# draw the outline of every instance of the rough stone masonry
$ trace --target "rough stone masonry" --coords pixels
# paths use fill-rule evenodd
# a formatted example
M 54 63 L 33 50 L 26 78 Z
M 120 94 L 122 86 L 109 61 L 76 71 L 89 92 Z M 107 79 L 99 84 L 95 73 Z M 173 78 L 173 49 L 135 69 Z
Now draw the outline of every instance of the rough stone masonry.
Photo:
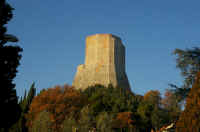
M 120 38 L 111 34 L 96 34 L 94 35 L 88 36 L 86 39 L 85 60 L 85 64 L 82 64 L 78 66 L 76 75 L 75 76 L 72 86 L 73 86 L 78 89 L 82 89 L 83 90 L 90 86 L 97 84 L 102 84 L 100 85 L 108 86 L 108 84 L 112 84 L 115 87 L 119 86 L 124 88 L 130 90 L 130 87 L 128 79 L 125 70 L 125 48 Z

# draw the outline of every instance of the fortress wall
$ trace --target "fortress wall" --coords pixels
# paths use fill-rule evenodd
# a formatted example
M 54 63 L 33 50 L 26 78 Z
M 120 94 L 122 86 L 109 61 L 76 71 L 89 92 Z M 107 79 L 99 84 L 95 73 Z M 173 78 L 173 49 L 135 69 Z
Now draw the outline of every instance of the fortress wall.
M 98 47 L 96 46 L 98 46 L 97 39 L 93 39 L 92 37 L 87 37 L 86 39 L 86 43 L 85 58 L 85 65 L 90 66 L 96 65 L 98 60 L 97 57 L 97 51 Z
M 114 61 L 115 67 L 115 71 L 117 75 L 116 76 L 117 82 L 117 86 L 122 87 L 128 89 L 130 89 L 130 87 L 127 76 L 125 70 L 125 48 L 121 41 L 121 39 L 116 39 L 115 41 L 115 45 L 114 50 L 115 48 L 114 52 L 115 50 L 114 54 L 115 58 Z
M 118 85 L 117 78 L 118 74 L 117 76 L 118 73 L 116 72 L 117 70 L 116 63 L 117 63 L 121 60 L 117 59 L 116 58 L 116 54 L 115 56 L 116 52 L 116 45 L 119 45 L 119 43 L 116 43 L 116 39 L 119 39 L 114 36 L 111 36 L 110 44 L 109 47 L 110 45 L 109 54 L 110 52 L 109 58 L 110 56 L 109 65 L 109 74 L 110 80 L 109 84 L 110 83 L 114 86 L 116 87 Z
M 94 79 L 97 85 L 98 84 L 103 84 L 105 85 L 109 83 L 110 82 L 109 79 L 109 57 L 110 59 L 109 55 L 110 55 L 109 51 L 110 47 L 109 49 L 110 43 L 110 36 L 105 34 L 106 35 L 100 35 L 96 34 L 94 39 L 98 40 L 97 41 L 97 45 L 98 49 L 97 54 L 98 58 L 97 56 L 98 61 L 95 67 L 95 74 Z

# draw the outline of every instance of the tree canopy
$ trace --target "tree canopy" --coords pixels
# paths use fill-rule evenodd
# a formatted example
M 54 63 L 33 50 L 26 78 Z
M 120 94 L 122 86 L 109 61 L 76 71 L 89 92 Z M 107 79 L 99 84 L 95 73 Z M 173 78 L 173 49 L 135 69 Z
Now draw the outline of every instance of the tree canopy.
M 177 55 L 176 61 L 177 65 L 175 66 L 180 69 L 182 77 L 184 78 L 184 81 L 182 86 L 178 86 L 174 84 L 170 84 L 171 87 L 174 88 L 175 88 L 174 91 L 175 93 L 184 99 L 188 96 L 187 95 L 192 87 L 193 83 L 194 83 L 196 74 L 200 69 L 200 48 L 196 47 L 195 48 L 187 49 L 184 50 L 180 49 L 175 49 L 174 54 Z

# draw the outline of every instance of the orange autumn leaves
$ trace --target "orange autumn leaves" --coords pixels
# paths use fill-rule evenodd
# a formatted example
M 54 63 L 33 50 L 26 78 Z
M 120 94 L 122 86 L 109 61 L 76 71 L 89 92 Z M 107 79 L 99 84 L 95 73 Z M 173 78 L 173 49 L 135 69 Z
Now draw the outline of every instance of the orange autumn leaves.
M 176 124 L 176 131 L 179 132 L 186 132 L 190 131 L 195 132 L 199 132 L 200 128 L 200 72 L 199 72 L 196 77 L 195 83 L 193 85 L 192 89 L 191 89 L 189 94 L 186 100 L 186 105 L 184 111 L 182 112 L 180 117 Z
M 134 123 L 133 118 L 133 113 L 131 112 L 122 112 L 118 113 L 116 118 L 115 121 L 119 122 L 117 123 L 119 128 L 132 127 L 133 123 Z
M 60 129 L 61 125 L 61 124 L 66 117 L 66 116 L 74 114 L 76 114 L 80 108 L 84 103 L 83 104 L 84 99 L 82 97 L 80 92 L 67 85 L 62 86 L 64 87 L 58 86 L 57 86 L 54 88 L 50 88 L 47 90 L 42 91 L 39 95 L 34 98 L 30 107 L 30 109 L 26 117 L 28 120 L 27 124 L 31 129 L 34 120 L 36 119 L 40 112 L 46 111 L 50 113 L 50 120 L 52 123 L 52 129 L 56 130 Z

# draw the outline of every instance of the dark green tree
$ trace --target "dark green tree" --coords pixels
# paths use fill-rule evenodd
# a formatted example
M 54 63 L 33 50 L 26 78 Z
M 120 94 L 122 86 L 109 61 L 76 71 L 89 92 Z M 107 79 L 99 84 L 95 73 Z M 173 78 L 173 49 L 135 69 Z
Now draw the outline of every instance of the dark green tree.
M 51 126 L 52 123 L 50 117 L 50 113 L 46 111 L 42 111 L 42 113 L 41 111 L 36 119 L 35 121 L 34 119 L 33 126 L 30 131 L 33 132 L 54 132 Z
M 85 93 L 88 97 L 88 100 L 91 112 L 94 116 L 97 116 L 99 112 L 100 113 L 105 111 L 107 112 L 111 112 L 115 113 L 129 111 L 136 112 L 137 107 L 139 104 L 139 98 L 129 91 L 122 88 L 116 87 L 118 88 L 111 87 L 113 86 L 106 87 L 98 85 L 94 85 L 96 86 L 90 87 L 84 91 L 84 95 Z
M 18 99 L 16 94 L 15 85 L 13 82 L 14 77 L 15 78 L 17 71 L 17 67 L 18 67 L 21 56 L 20 52 L 22 52 L 22 48 L 18 46 L 7 45 L 8 42 L 17 42 L 18 40 L 15 36 L 8 34 L 6 34 L 7 30 L 6 24 L 9 22 L 12 17 L 12 12 L 13 8 L 4 0 L 1 0 L 0 3 L 0 77 L 1 83 L 0 102 L 1 107 L 0 112 L 1 116 L 0 123 L 0 131 L 8 131 L 8 128 L 14 123 L 18 120 L 20 113 L 20 109 L 18 103 Z
M 25 95 L 24 98 L 21 102 L 20 100 L 20 104 L 19 102 L 21 108 L 24 113 L 27 113 L 29 109 L 29 107 L 32 101 L 36 94 L 35 82 L 34 84 L 33 82 L 29 90 L 28 94 L 27 96 L 25 91 Z
M 108 129 L 116 131 L 119 129 L 121 130 L 122 129 L 118 128 L 118 122 L 120 125 L 121 121 L 115 121 L 113 122 L 112 118 L 115 119 L 113 118 L 119 114 L 117 113 L 125 112 L 132 113 L 132 115 L 135 115 L 133 120 L 138 122 L 137 124 L 137 128 L 140 128 L 140 118 L 137 113 L 137 109 L 139 104 L 142 99 L 142 96 L 136 95 L 132 93 L 132 92 L 119 87 L 112 87 L 114 86 L 110 85 L 107 87 L 97 85 L 90 87 L 82 93 L 86 95 L 88 99 L 88 110 L 91 116 L 91 117 L 95 117 L 93 128 L 95 125 L 97 129 L 101 131 L 105 131 L 103 130 L 109 131 Z M 108 124 L 112 124 L 108 126 Z M 125 127 L 129 127 L 131 126 L 127 126 Z M 106 121 L 110 120 L 109 121 L 109 122 Z
M 151 129 L 158 130 L 164 125 L 169 123 L 169 121 L 166 115 L 168 114 L 165 108 L 164 110 L 161 104 L 161 96 L 159 91 L 155 90 L 149 90 L 144 96 L 143 101 L 141 101 L 139 107 L 137 109 L 137 113 L 140 115 L 142 123 L 145 129 L 142 131 L 151 131 Z
M 79 126 L 78 129 L 80 132 L 84 132 L 88 131 L 93 128 L 95 127 L 95 117 L 90 113 L 90 109 L 86 106 L 87 107 L 83 107 L 80 112 L 80 118 L 78 124 L 79 122 Z
M 79 125 L 75 119 L 73 118 L 75 117 L 69 116 L 71 117 L 66 117 L 65 120 L 64 119 L 62 126 L 63 124 L 62 130 L 61 128 L 61 132 L 75 132 L 77 129 L 78 131 Z
M 148 102 L 144 101 L 142 101 L 138 107 L 137 112 L 141 118 L 141 120 L 144 130 L 142 131 L 151 131 L 151 130 L 153 127 L 151 122 L 151 118 L 152 112 L 154 109 L 154 105 Z
M 33 83 L 30 88 L 27 96 L 26 91 L 25 92 L 23 99 L 21 99 L 19 103 L 21 110 L 21 114 L 19 119 L 9 130 L 9 132 L 27 132 L 28 130 L 27 126 L 26 125 L 26 121 L 25 114 L 27 114 L 31 103 L 36 94 L 36 92 L 35 83 Z
M 177 55 L 176 61 L 177 65 L 176 64 L 177 68 L 179 68 L 184 79 L 183 85 L 181 86 L 180 87 L 173 84 L 170 84 L 171 88 L 175 88 L 174 89 L 173 91 L 182 98 L 181 100 L 185 99 L 190 90 L 191 89 L 195 79 L 196 74 L 200 69 L 200 48 L 195 47 L 195 48 L 183 50 L 179 49 L 175 49 L 174 54 Z
M 108 114 L 107 112 L 103 112 L 101 113 L 97 116 L 96 127 L 98 128 L 96 129 L 102 132 L 113 132 L 112 129 L 112 122 L 114 117 L 112 113 Z

